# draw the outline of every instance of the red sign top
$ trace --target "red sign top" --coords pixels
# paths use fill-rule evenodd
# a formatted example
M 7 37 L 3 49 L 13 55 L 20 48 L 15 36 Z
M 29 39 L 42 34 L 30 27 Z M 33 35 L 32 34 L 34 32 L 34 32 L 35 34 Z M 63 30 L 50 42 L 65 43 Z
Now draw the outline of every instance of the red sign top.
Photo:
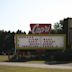
M 35 34 L 49 34 L 51 30 L 51 24 L 30 24 L 31 30 L 32 33 Z

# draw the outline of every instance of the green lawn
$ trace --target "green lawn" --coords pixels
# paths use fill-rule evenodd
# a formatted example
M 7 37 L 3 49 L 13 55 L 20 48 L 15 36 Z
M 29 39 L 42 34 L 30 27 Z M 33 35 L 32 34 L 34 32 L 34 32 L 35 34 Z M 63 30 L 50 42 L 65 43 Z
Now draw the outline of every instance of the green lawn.
M 65 69 L 67 70 L 59 69 L 48 69 L 44 68 L 46 69 L 42 68 L 44 69 L 40 68 L 36 68 L 24 67 L 18 67 L 6 66 L 0 66 L 0 72 L 72 72 L 72 70 L 69 70 Z M 0 62 L 3 61 L 4 61 L 8 60 L 8 56 L 2 55 L 0 55 Z M 40 64 L 45 62 L 43 61 L 29 61 L 26 63 L 39 63 Z
M 72 70 L 67 70 L 55 69 L 46 69 L 38 68 L 34 68 L 22 67 L 17 67 L 5 66 L 0 66 L 0 72 L 72 72 Z
M 36 60 L 32 61 L 28 61 L 24 63 L 34 64 L 32 63 L 37 64 L 44 64 L 46 62 L 44 61 L 43 61 L 39 60 L 41 61 Z
M 46 62 L 42 60 L 41 60 L 35 60 L 31 61 L 28 61 L 24 63 L 31 63 L 42 64 Z M 0 55 L 0 62 L 8 61 L 8 56 L 6 55 Z
M 0 55 L 0 62 L 7 61 L 8 60 L 8 56 L 6 55 Z

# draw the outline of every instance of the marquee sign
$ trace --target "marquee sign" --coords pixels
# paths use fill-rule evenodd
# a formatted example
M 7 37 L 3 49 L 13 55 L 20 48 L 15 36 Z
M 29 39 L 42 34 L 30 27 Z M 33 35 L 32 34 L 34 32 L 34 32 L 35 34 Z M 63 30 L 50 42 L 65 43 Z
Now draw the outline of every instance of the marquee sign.
M 51 30 L 51 24 L 30 24 L 31 30 L 32 33 L 35 34 L 49 34 Z
M 65 35 L 45 35 L 47 36 L 43 35 L 16 35 L 15 38 L 15 42 L 16 48 L 23 49 L 42 49 L 40 48 L 47 49 L 57 49 L 55 48 L 60 49 L 66 48 L 65 47 Z

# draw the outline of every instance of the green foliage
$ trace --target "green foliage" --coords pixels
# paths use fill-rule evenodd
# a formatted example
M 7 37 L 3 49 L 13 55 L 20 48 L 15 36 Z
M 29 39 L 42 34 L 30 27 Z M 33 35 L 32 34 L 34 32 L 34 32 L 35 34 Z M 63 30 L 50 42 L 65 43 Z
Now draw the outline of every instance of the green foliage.
M 8 32 L 4 31 L 0 31 L 0 53 L 6 53 L 7 55 L 8 52 L 12 52 L 12 51 L 14 47 L 14 33 L 11 33 L 9 30 Z
M 15 49 L 14 40 L 14 35 L 17 34 L 26 34 L 25 30 L 23 33 L 21 30 L 17 30 L 16 34 L 15 32 L 13 32 L 7 31 L 9 32 L 2 30 L 0 32 L 0 54 L 9 54 L 7 53 L 12 54 L 13 53 Z
M 61 19 L 59 23 L 58 22 L 54 24 L 54 29 L 56 33 L 62 33 L 63 31 L 63 21 Z

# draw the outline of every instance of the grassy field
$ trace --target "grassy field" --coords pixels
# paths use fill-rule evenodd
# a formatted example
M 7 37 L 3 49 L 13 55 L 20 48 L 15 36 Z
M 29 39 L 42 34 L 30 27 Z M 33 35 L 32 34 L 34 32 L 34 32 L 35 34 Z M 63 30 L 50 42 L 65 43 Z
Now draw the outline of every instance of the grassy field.
M 0 55 L 0 62 L 8 61 L 8 56 L 6 55 Z M 46 62 L 42 60 L 43 61 L 39 60 L 36 60 L 32 61 L 28 61 L 24 63 L 33 63 L 42 64 Z
M 67 70 L 59 69 L 45 69 L 47 68 L 43 69 L 45 68 L 41 69 L 43 68 L 38 68 L 26 67 L 16 67 L 8 66 L 4 66 L 0 65 L 0 72 L 72 72 L 72 70 L 69 70 L 65 69 Z M 2 62 L 8 60 L 8 56 L 2 55 L 0 55 L 0 62 Z M 29 61 L 26 63 L 36 63 L 40 64 L 46 62 L 44 61 Z
M 0 72 L 72 72 L 72 70 L 67 70 L 55 69 L 46 69 L 38 68 L 34 68 L 22 67 L 17 67 L 5 66 L 0 66 Z
M 8 60 L 8 56 L 6 55 L 0 55 L 0 62 L 7 61 Z
M 0 66 L 0 72 L 72 72 L 72 70 L 67 70 L 55 69 L 48 69 L 36 68 L 23 67 L 16 67 L 4 66 Z
M 45 62 L 46 61 L 41 61 L 36 60 L 32 61 L 28 61 L 24 63 L 35 64 L 44 64 Z

